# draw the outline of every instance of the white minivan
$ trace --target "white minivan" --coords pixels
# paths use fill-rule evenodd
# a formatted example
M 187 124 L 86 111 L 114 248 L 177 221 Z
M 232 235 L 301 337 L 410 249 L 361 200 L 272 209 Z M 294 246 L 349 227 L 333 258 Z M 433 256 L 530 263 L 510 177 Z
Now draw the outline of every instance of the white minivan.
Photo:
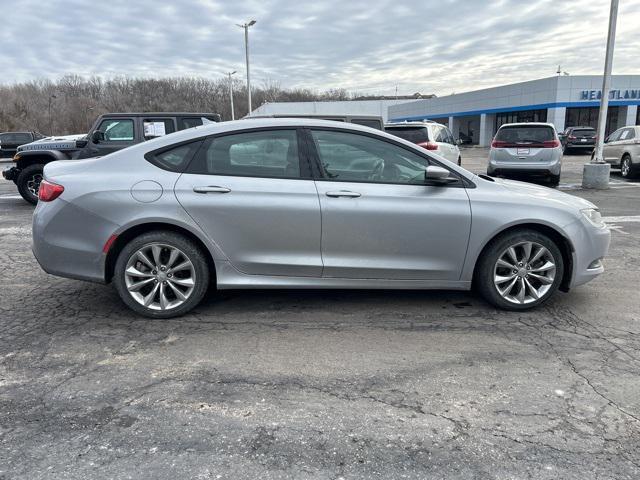
M 416 144 L 439 155 L 456 164 L 461 166 L 461 155 L 458 146 L 459 142 L 453 135 L 447 126 L 431 121 L 418 121 L 414 122 L 386 123 L 384 131 Z

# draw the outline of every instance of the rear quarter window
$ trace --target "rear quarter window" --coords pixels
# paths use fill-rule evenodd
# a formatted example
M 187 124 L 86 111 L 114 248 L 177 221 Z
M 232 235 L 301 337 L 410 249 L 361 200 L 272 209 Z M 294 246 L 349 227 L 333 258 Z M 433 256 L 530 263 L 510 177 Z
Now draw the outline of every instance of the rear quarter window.
M 181 173 L 185 170 L 196 153 L 202 144 L 202 140 L 192 142 L 175 146 L 166 147 L 157 151 L 146 153 L 145 158 L 152 164 L 162 169 L 174 172 Z

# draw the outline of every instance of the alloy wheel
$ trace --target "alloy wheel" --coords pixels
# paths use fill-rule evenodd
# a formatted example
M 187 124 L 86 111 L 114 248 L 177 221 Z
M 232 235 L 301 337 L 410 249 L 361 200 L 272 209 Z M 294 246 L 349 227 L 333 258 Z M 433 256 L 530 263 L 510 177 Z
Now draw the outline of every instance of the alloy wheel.
M 179 249 L 170 245 L 156 242 L 145 245 L 131 255 L 127 262 L 124 274 L 127 291 L 135 301 L 146 308 L 153 310 L 168 310 L 176 308 L 185 303 L 194 290 L 196 281 L 195 269 L 191 260 Z
M 42 173 L 34 173 L 27 181 L 27 188 L 30 193 L 36 197 L 38 197 L 38 193 L 40 185 L 43 179 Z
M 538 301 L 550 290 L 554 282 L 556 271 L 555 259 L 549 250 L 541 244 L 534 242 L 526 241 L 509 246 L 499 256 L 494 268 L 494 285 L 500 296 L 509 302 L 516 304 L 526 304 Z
M 621 166 L 621 175 L 624 177 L 630 176 L 629 175 L 631 169 L 629 159 L 625 157 L 625 158 L 622 159 Z

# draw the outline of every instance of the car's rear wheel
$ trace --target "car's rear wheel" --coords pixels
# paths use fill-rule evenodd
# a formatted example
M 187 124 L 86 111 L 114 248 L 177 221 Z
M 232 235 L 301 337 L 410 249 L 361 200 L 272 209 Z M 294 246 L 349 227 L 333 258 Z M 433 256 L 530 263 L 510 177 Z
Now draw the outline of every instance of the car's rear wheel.
M 548 182 L 550 186 L 558 186 L 560 182 L 560 174 L 556 175 L 550 175 L 548 178 Z
M 114 271 L 114 283 L 123 302 L 133 310 L 142 315 L 154 318 L 168 318 L 183 315 L 198 305 L 206 293 L 209 283 L 209 268 L 204 252 L 191 240 L 177 233 L 165 231 L 157 231 L 144 234 L 131 240 L 118 255 Z
M 557 245 L 547 236 L 534 230 L 524 229 L 507 233 L 496 238 L 484 249 L 476 267 L 475 284 L 478 290 L 488 302 L 499 308 L 509 310 L 525 310 L 533 308 L 547 301 L 557 290 L 562 280 L 564 269 L 563 257 Z
M 620 166 L 621 176 L 625 178 L 630 178 L 634 177 L 633 166 L 631 158 L 628 154 L 625 154 L 621 160 Z
M 44 166 L 41 164 L 37 164 L 33 165 L 30 165 L 21 170 L 16 180 L 16 185 L 21 196 L 28 202 L 34 205 L 37 204 L 39 187 L 43 179 L 43 170 Z
M 458 166 L 461 166 L 461 162 L 462 162 L 461 156 L 460 157 L 459 155 L 458 160 L 457 162 Z

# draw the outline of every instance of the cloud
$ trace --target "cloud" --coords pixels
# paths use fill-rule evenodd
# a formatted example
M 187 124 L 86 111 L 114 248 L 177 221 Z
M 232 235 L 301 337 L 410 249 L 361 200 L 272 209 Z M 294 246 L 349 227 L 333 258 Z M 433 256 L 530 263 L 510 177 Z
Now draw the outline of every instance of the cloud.
M 91 3 L 81 0 L 3 0 L 3 10 L 12 12 L 0 31 L 0 64 L 3 70 L 0 82 L 9 83 L 40 78 L 56 78 L 66 74 L 113 76 L 120 75 L 153 77 L 174 76 L 217 77 L 232 69 L 244 74 L 243 31 L 234 24 L 255 18 L 257 23 L 250 31 L 252 77 L 255 82 L 274 81 L 284 86 L 320 89 L 343 88 L 364 93 L 394 93 L 396 85 L 401 93 L 417 92 L 444 94 L 554 75 L 558 63 L 571 74 L 597 74 L 602 72 L 609 3 L 601 0 L 560 0 L 501 0 L 497 2 L 425 0 L 367 0 L 301 2 L 289 0 L 177 0 L 171 3 L 154 0 L 114 0 Z M 614 73 L 639 73 L 636 52 L 640 39 L 640 4 L 623 1 L 619 17 Z

